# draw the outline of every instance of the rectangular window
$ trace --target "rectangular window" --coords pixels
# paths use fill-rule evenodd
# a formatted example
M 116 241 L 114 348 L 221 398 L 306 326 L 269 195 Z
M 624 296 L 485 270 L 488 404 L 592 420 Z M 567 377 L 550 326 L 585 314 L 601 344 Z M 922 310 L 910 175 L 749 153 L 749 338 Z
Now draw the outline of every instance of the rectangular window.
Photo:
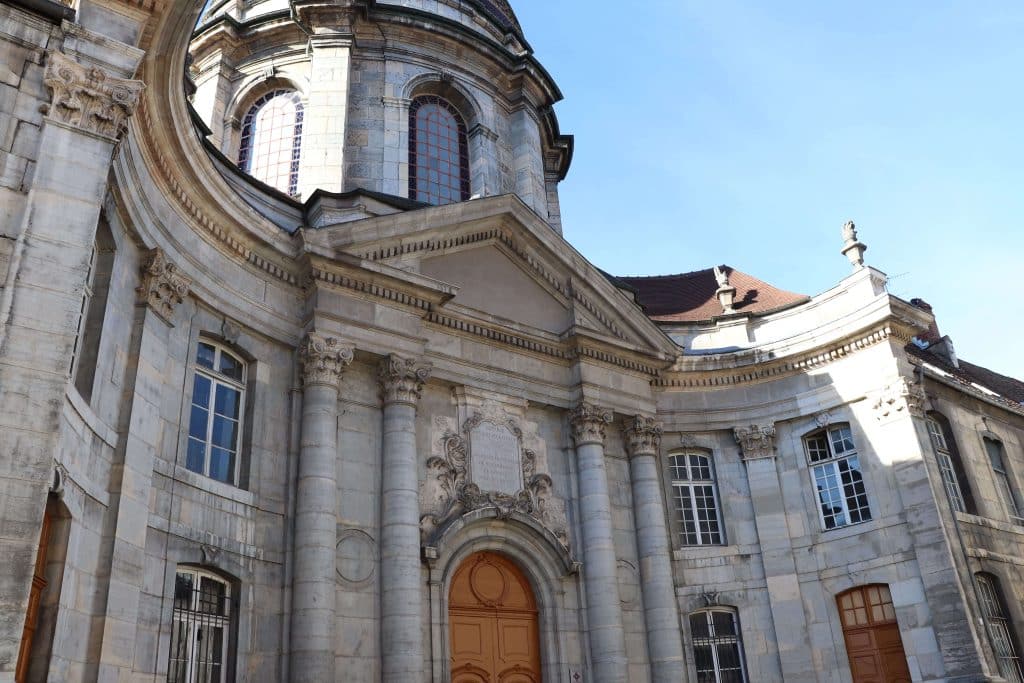
M 966 512 L 966 507 L 950 449 L 941 426 L 935 418 L 927 417 L 927 425 L 932 444 L 940 470 L 944 486 L 947 492 L 951 506 L 956 512 Z
M 672 455 L 669 460 L 671 472 L 673 499 L 680 538 L 683 545 L 713 545 L 724 543 L 717 503 L 714 476 L 710 457 L 700 454 Z
M 1002 443 L 993 439 L 984 438 L 984 442 L 995 478 L 996 486 L 1000 497 L 1006 509 L 1011 521 L 1017 524 L 1024 524 L 1021 503 L 1005 461 L 1005 455 Z
M 812 479 L 818 495 L 821 519 L 825 529 L 831 529 L 870 520 L 872 518 L 862 472 L 849 425 L 840 425 L 813 434 L 805 438 L 805 445 L 811 466 Z
M 238 456 L 244 405 L 245 364 L 226 350 L 214 344 L 201 341 L 198 345 L 190 411 L 186 468 L 222 482 L 237 483 Z
M 227 650 L 230 637 L 230 627 L 234 612 L 230 588 L 227 583 L 218 577 L 198 569 L 179 568 L 176 574 L 174 597 L 174 608 L 167 681 L 171 683 L 224 683 L 227 673 Z
M 697 683 L 746 683 L 741 638 L 736 616 L 733 611 L 724 609 L 712 609 L 691 614 L 689 618 L 693 647 L 694 661 L 697 674 Z

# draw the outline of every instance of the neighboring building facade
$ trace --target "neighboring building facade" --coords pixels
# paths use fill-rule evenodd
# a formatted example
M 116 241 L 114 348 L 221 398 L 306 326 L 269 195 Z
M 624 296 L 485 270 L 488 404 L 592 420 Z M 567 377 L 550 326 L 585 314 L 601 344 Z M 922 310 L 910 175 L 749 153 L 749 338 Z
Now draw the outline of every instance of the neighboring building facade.
M 884 274 L 866 265 L 853 223 L 844 225 L 842 251 L 854 269 L 833 288 L 812 298 L 783 291 L 727 266 L 665 277 L 612 278 L 563 240 L 557 191 L 573 152 L 551 109 L 561 93 L 533 55 L 505 0 L 223 0 L 210 3 L 149 0 L 10 0 L 0 6 L 0 274 L 0 391 L 3 453 L 0 467 L 0 681 L 532 681 L 797 681 L 1024 681 L 1019 660 L 1024 622 L 1024 384 L 958 360 L 927 304 L 889 295 Z

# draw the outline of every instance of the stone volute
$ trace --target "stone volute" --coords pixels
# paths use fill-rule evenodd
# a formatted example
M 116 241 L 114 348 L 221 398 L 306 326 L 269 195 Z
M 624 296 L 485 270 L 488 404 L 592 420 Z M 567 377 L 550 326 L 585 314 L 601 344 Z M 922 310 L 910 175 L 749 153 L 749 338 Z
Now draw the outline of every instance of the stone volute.
M 303 341 L 299 351 L 299 360 L 302 370 L 303 385 L 307 386 L 316 385 L 326 385 L 337 388 L 340 383 L 345 367 L 349 365 L 354 358 L 354 351 L 352 346 L 343 344 L 333 337 L 325 337 L 315 332 L 310 332 Z
M 613 414 L 611 410 L 594 406 L 588 403 L 581 403 L 570 415 L 570 422 L 575 443 L 579 446 L 589 444 L 604 444 L 606 433 L 606 426 L 612 422 Z

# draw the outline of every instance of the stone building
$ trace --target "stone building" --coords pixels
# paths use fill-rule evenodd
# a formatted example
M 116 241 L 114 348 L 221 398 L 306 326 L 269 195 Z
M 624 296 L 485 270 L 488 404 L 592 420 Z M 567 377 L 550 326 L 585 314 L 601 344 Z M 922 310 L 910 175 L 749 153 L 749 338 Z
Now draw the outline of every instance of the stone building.
M 785 292 L 725 265 L 671 277 L 616 278 L 596 268 L 562 238 L 557 189 L 572 160 L 572 138 L 561 133 L 552 106 L 561 97 L 504 0 L 213 0 L 6 0 L 0 7 L 0 421 L 0 681 L 328 681 L 677 682 L 1022 681 L 1018 635 L 1024 633 L 1024 384 L 958 359 L 927 304 L 888 295 L 885 274 L 867 265 L 854 224 L 844 226 L 835 288 L 811 297 Z

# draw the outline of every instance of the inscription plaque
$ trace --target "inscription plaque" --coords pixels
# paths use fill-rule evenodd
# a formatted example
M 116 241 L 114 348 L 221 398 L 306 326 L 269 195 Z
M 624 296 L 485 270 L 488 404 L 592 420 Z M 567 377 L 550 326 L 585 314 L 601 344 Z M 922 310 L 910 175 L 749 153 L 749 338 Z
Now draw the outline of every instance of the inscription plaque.
M 484 421 L 470 431 L 471 469 L 470 473 L 473 482 L 483 491 L 489 491 L 515 495 L 524 488 L 519 438 L 507 427 Z

